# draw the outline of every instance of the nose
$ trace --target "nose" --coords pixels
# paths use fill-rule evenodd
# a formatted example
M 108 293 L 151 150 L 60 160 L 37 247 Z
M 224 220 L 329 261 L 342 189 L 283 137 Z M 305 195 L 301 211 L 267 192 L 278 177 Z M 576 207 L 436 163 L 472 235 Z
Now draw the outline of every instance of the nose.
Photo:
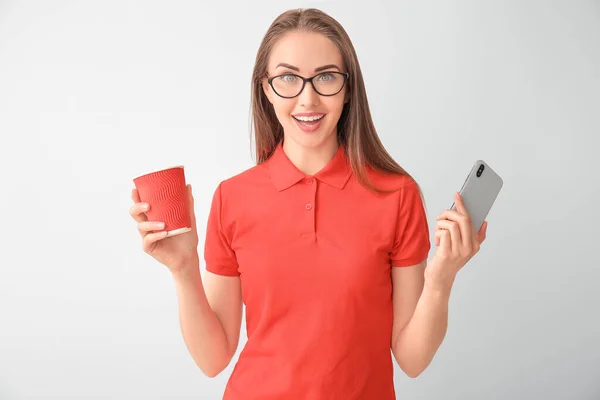
M 298 97 L 298 100 L 301 105 L 309 108 L 313 106 L 318 105 L 320 101 L 320 96 L 314 89 L 314 88 L 310 82 L 306 82 L 304 88 Z

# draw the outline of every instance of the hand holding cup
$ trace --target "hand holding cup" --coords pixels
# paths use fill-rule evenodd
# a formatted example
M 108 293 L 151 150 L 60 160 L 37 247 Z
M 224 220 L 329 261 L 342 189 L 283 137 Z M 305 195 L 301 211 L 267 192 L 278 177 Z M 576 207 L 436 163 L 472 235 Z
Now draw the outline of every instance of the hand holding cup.
M 138 224 L 138 231 L 142 239 L 142 249 L 162 264 L 168 267 L 171 272 L 177 272 L 189 266 L 197 266 L 198 255 L 197 251 L 198 241 L 194 209 L 194 203 L 191 185 L 186 185 L 183 167 L 175 167 L 144 175 L 134 179 L 136 188 L 132 190 L 132 199 L 134 204 L 130 209 L 130 214 Z

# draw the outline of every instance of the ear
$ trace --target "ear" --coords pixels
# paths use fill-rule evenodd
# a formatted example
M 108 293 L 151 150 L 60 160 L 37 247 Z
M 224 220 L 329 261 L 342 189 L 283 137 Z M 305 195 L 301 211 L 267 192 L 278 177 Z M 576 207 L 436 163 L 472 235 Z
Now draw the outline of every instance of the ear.
M 273 97 L 272 99 L 273 93 L 269 84 L 266 77 L 264 78 L 263 78 L 261 82 L 263 91 L 265 94 L 270 103 L 273 104 Z
M 344 98 L 344 104 L 349 102 L 350 98 L 350 94 L 348 90 L 346 90 Z

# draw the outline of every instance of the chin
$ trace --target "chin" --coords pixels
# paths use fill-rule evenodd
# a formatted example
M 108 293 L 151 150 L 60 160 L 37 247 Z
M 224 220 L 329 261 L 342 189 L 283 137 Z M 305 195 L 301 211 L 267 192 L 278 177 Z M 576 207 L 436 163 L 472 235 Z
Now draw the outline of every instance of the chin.
M 337 140 L 335 133 L 336 132 L 324 135 L 316 132 L 314 133 L 306 133 L 302 131 L 297 132 L 297 127 L 293 134 L 289 135 L 293 142 L 303 147 L 313 149 L 318 148 L 327 144 L 332 140 Z

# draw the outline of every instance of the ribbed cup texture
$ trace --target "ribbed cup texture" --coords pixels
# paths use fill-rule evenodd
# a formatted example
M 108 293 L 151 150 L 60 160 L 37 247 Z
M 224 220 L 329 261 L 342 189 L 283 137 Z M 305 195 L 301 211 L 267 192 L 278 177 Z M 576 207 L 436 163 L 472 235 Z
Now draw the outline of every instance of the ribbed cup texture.
M 191 228 L 191 222 L 188 205 L 187 197 L 185 176 L 183 167 L 176 167 L 151 173 L 138 177 L 133 180 L 139 194 L 141 201 L 149 204 L 151 209 L 146 213 L 149 221 L 161 221 L 165 223 L 165 230 L 168 232 L 182 228 Z

